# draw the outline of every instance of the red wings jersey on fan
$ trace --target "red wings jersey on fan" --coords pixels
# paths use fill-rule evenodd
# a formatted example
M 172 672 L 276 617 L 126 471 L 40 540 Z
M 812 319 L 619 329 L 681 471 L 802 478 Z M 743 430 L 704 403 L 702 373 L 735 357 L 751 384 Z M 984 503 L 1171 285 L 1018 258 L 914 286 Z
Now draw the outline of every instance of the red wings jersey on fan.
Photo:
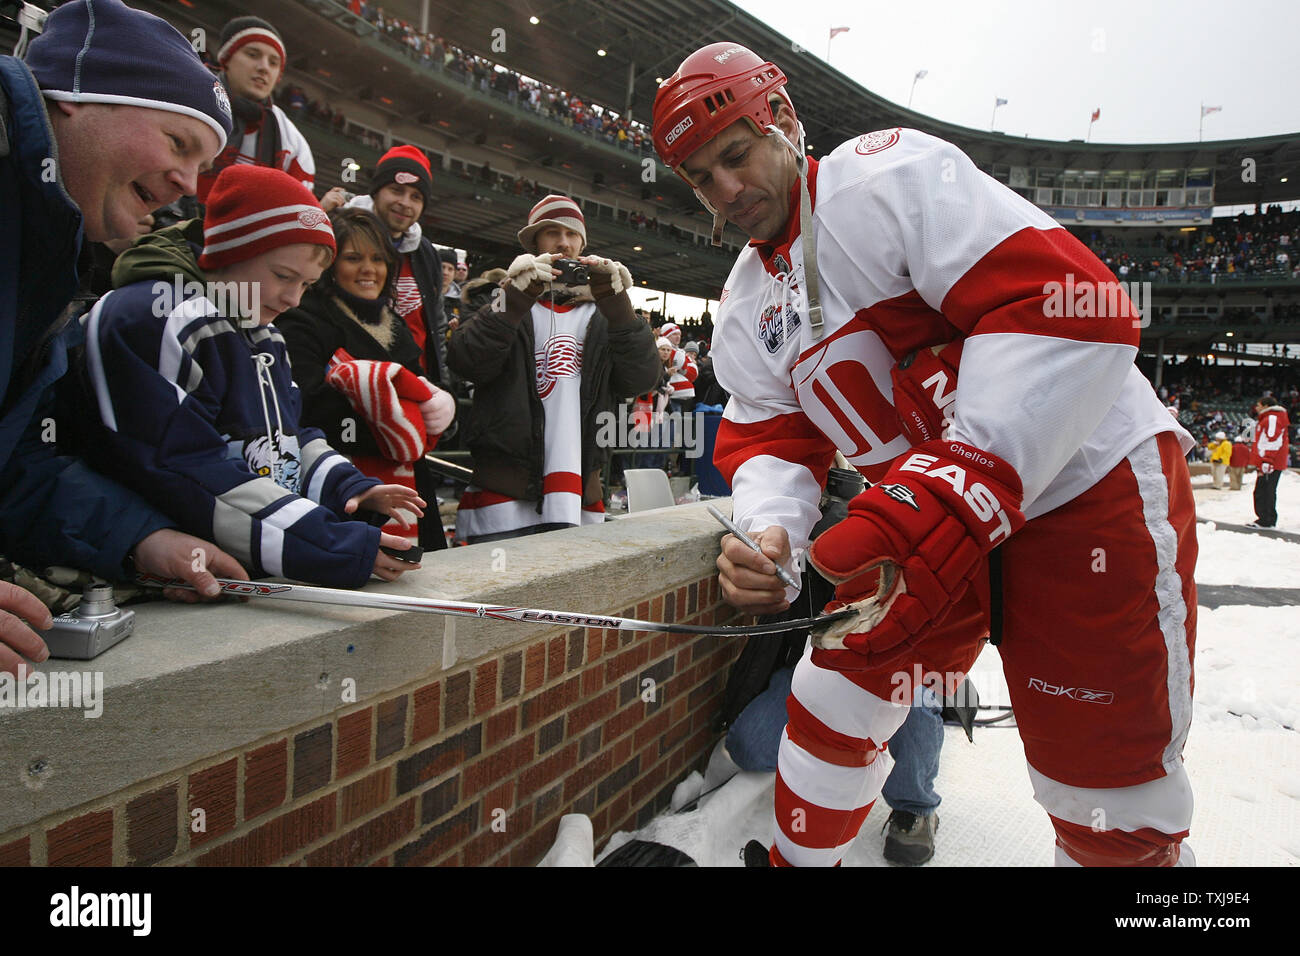
M 992 452 L 1014 466 L 1023 483 L 1026 518 L 1039 516 L 1085 492 L 1145 438 L 1173 430 L 1186 450 L 1193 440 L 1172 419 L 1134 364 L 1141 323 L 1111 272 L 1043 211 L 981 172 L 964 153 L 943 140 L 906 128 L 872 140 L 880 149 L 858 150 L 861 139 L 849 140 L 819 163 L 808 160 L 824 326 L 818 337 L 808 323 L 796 190 L 787 234 L 743 250 L 726 283 L 715 320 L 714 353 L 717 378 L 732 395 L 719 431 L 715 459 L 733 487 L 738 525 L 751 533 L 779 523 L 790 532 L 792 548 L 806 546 L 825 474 L 836 449 L 873 481 L 910 445 L 894 406 L 890 369 L 915 350 L 965 337 L 954 401 L 948 381 L 934 384 L 935 400 L 953 420 L 944 436 Z
M 1255 465 L 1267 462 L 1277 469 L 1282 470 L 1288 467 L 1290 421 L 1287 412 L 1282 406 L 1273 406 L 1262 411 L 1256 425 L 1253 453 Z

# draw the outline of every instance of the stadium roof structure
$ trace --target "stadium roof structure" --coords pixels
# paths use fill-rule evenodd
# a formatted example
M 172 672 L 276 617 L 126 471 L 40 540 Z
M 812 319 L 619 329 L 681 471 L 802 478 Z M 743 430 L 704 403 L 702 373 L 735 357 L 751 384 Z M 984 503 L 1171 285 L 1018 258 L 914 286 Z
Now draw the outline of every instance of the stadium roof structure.
M 470 52 L 505 62 L 520 72 L 581 93 L 616 109 L 630 109 L 633 117 L 648 123 L 659 78 L 670 76 L 683 58 L 701 45 L 724 40 L 735 40 L 776 63 L 787 74 L 792 97 L 816 156 L 866 131 L 897 126 L 919 128 L 954 142 L 982 165 L 991 163 L 1113 170 L 1207 167 L 1215 169 L 1216 205 L 1263 203 L 1295 198 L 1300 192 L 1300 133 L 1235 140 L 1161 144 L 1105 144 L 1023 138 L 958 126 L 903 108 L 869 91 L 818 57 L 727 0 L 476 0 L 427 0 L 430 30 L 445 33 Z M 386 0 L 385 11 L 419 26 L 423 0 Z M 491 46 L 497 29 L 504 30 L 506 53 L 493 53 Z M 1254 181 L 1242 181 L 1244 159 L 1254 159 Z

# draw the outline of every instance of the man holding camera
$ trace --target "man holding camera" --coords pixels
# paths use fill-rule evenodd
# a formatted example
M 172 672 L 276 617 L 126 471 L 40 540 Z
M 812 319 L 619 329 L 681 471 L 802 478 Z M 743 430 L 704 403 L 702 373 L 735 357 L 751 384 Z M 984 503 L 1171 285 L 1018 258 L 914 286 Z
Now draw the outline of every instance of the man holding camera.
M 465 431 L 474 464 L 474 477 L 459 506 L 456 537 L 472 544 L 602 521 L 604 509 L 600 477 L 603 452 L 596 444 L 597 417 L 622 397 L 646 392 L 657 382 L 661 365 L 649 326 L 637 319 L 627 293 L 633 280 L 622 263 L 582 254 L 586 244 L 585 220 L 575 201 L 550 194 L 531 210 L 527 226 L 517 234 L 526 252 L 515 259 L 491 301 L 454 331 L 448 345 L 448 367 L 475 385 L 474 403 Z

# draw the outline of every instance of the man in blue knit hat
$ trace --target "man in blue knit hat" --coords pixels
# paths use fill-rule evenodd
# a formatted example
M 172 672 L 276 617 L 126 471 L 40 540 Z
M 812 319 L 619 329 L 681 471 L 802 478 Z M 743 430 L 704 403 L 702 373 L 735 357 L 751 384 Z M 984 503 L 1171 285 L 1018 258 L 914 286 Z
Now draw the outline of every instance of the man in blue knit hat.
M 31 566 L 66 565 L 86 569 L 108 579 L 122 579 L 136 569 L 186 580 L 208 597 L 219 593 L 213 575 L 246 578 L 238 562 L 206 541 L 172 530 L 175 524 L 130 492 L 58 450 L 60 423 L 53 417 L 53 386 L 68 368 L 67 351 L 81 341 L 81 330 L 69 306 L 78 286 L 76 262 L 82 242 L 134 237 L 137 223 L 156 208 L 195 191 L 198 174 L 222 148 L 232 128 L 229 98 L 180 33 L 161 19 L 127 7 L 118 0 L 72 0 L 49 14 L 43 34 L 31 43 L 26 62 L 0 55 L 0 280 L 0 553 Z M 29 592 L 0 581 L 0 670 L 16 674 L 23 657 L 40 662 L 49 655 L 43 641 L 28 626 L 49 627 L 50 613 Z M 183 600 L 198 599 L 189 591 L 171 595 Z

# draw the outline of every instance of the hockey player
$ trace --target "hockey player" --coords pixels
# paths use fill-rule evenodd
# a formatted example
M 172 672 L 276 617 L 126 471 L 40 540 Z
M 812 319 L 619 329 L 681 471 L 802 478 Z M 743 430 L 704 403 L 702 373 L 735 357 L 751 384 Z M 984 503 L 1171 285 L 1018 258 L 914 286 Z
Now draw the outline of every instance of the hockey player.
M 1271 395 L 1266 395 L 1255 403 L 1254 411 L 1258 418 L 1254 432 L 1252 456 L 1258 470 L 1254 492 L 1254 504 L 1257 516 L 1257 521 L 1248 523 L 1246 527 L 1271 528 L 1277 524 L 1276 494 L 1280 475 L 1288 467 L 1290 422 L 1286 409 Z
M 753 614 L 779 611 L 792 599 L 772 572 L 807 545 L 821 485 L 837 448 L 875 485 L 852 501 L 848 518 L 816 540 L 809 556 L 838 589 L 830 608 L 852 603 L 863 612 L 846 636 L 824 635 L 796 667 L 778 763 L 774 865 L 833 865 L 844 856 L 889 772 L 886 744 L 908 711 L 890 700 L 901 676 L 919 675 L 950 693 L 992 629 L 1001 652 L 1037 799 L 1052 817 L 1059 864 L 1169 865 L 1192 858 L 1184 847 L 1193 801 L 1180 754 L 1190 722 L 1196 605 L 1194 511 L 1184 454 L 1192 443 L 1134 366 L 1140 323 L 1127 300 L 1097 296 L 1115 280 L 1099 261 L 1046 214 L 987 176 L 953 145 L 914 130 L 886 129 L 846 141 L 819 163 L 808 157 L 782 70 L 735 43 L 717 43 L 696 51 L 660 88 L 654 105 L 654 145 L 714 214 L 716 238 L 727 219 L 750 236 L 721 293 L 713 340 L 717 380 L 732 393 L 717 439 L 715 461 L 732 482 L 736 522 L 764 548 L 757 556 L 727 536 L 718 563 L 725 598 Z

